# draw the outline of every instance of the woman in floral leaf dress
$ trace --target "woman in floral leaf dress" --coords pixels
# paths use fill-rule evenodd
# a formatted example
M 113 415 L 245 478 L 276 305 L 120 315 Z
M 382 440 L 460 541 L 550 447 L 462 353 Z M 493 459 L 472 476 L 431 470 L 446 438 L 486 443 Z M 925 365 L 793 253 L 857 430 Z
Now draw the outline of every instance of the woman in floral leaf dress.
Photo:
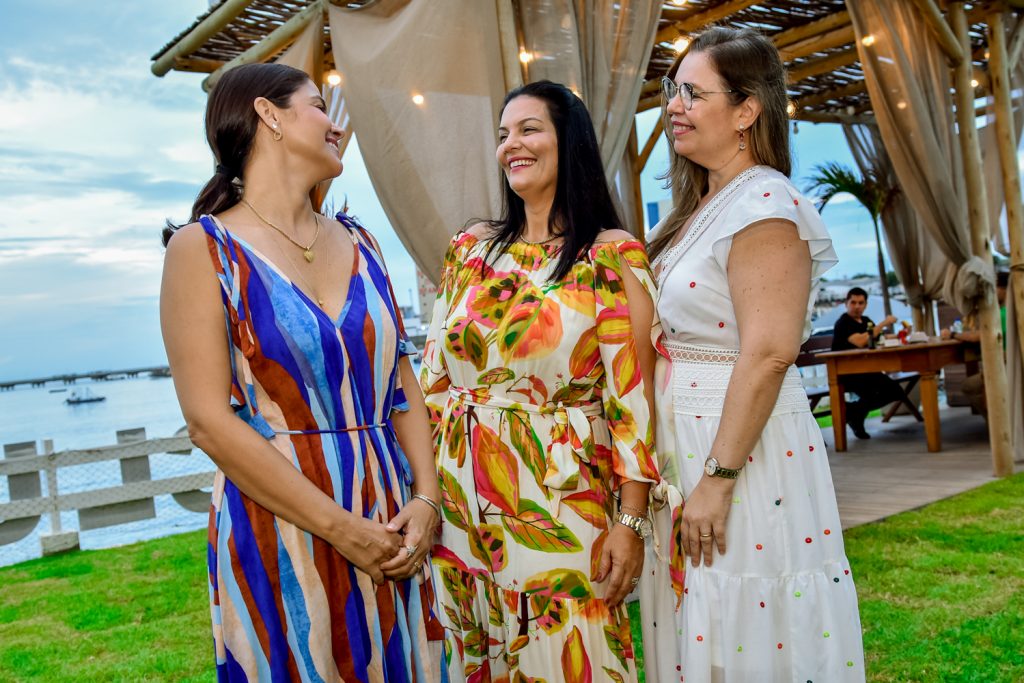
M 658 332 L 654 314 L 653 283 L 643 246 L 623 230 L 609 192 L 592 124 L 582 101 L 564 86 L 541 81 L 510 92 L 503 107 L 496 155 L 504 181 L 505 205 L 501 219 L 484 222 L 456 235 L 449 248 L 424 354 L 421 382 L 433 418 L 445 524 L 433 554 L 444 623 L 450 634 L 446 651 L 452 680 L 635 681 L 637 676 L 624 598 L 637 583 L 642 572 L 649 486 L 660 479 L 655 462 L 650 388 L 655 354 L 651 335 Z

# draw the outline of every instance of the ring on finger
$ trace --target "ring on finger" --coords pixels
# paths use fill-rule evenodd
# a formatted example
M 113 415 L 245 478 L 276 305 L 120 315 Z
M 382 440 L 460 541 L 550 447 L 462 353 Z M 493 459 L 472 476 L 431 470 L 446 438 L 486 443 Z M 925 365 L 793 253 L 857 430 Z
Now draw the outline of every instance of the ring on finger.
M 699 536 L 701 538 L 709 538 L 713 537 L 714 534 L 710 532 L 706 533 L 700 533 Z
M 635 576 L 630 579 L 630 585 L 634 588 L 639 584 L 640 578 L 639 576 Z
M 406 545 L 405 549 L 409 557 L 412 557 L 415 553 L 417 549 L 417 545 Z

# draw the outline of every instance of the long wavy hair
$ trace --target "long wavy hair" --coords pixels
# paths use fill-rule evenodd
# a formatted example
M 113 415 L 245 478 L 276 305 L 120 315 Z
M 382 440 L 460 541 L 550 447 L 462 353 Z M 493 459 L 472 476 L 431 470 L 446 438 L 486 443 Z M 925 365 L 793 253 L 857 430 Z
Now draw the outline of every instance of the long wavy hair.
M 285 65 L 260 63 L 240 66 L 226 72 L 215 85 L 208 98 L 205 116 L 206 138 L 215 160 L 217 170 L 199 193 L 193 205 L 188 223 L 196 222 L 203 214 L 217 214 L 229 209 L 238 203 L 246 165 L 251 153 L 259 123 L 259 117 L 252 103 L 259 97 L 265 98 L 281 109 L 288 109 L 292 95 L 310 79 L 303 71 Z M 164 246 L 181 226 L 168 221 L 162 235 Z
M 613 201 L 605 175 L 598 143 L 590 115 L 581 99 L 563 85 L 544 80 L 518 87 L 506 94 L 501 113 L 514 98 L 525 96 L 534 97 L 544 102 L 555 129 L 557 144 L 557 177 L 555 194 L 548 221 L 550 232 L 563 237 L 563 246 L 550 281 L 559 281 L 569 273 L 581 254 L 590 249 L 599 233 L 608 229 L 621 229 L 623 224 Z M 499 218 L 485 221 L 495 231 L 485 257 L 486 262 L 496 250 L 504 251 L 521 236 L 526 226 L 525 202 L 512 190 L 505 173 L 500 171 L 503 194 L 502 210 Z
M 737 106 L 748 98 L 756 98 L 761 105 L 761 113 L 748 130 L 747 138 L 750 151 L 757 164 L 770 166 L 789 177 L 792 166 L 789 133 L 788 103 L 785 68 L 777 50 L 767 38 L 754 30 L 712 27 L 697 35 L 671 66 L 666 75 L 674 79 L 683 58 L 691 52 L 703 52 L 728 89 L 736 91 L 728 95 L 731 104 Z M 701 199 L 709 190 L 707 169 L 672 151 L 669 170 L 661 177 L 672 191 L 674 207 L 666 218 L 666 224 L 648 247 L 650 256 L 653 260 L 673 241 L 679 231 L 696 209 Z M 662 101 L 662 112 L 665 134 L 671 150 L 674 141 L 666 101 Z

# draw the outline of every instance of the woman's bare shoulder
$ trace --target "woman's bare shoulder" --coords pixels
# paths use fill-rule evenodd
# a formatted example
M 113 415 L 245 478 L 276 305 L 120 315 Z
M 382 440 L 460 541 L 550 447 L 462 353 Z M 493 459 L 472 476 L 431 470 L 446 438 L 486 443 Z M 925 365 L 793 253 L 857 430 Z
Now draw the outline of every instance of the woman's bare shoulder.
M 470 234 L 478 240 L 485 240 L 494 237 L 498 232 L 496 228 L 491 224 L 487 222 L 478 222 L 464 229 L 463 232 Z
M 633 240 L 637 240 L 636 236 L 623 229 L 607 229 L 609 230 L 604 230 L 598 234 L 595 240 L 594 244 L 601 244 L 619 242 Z

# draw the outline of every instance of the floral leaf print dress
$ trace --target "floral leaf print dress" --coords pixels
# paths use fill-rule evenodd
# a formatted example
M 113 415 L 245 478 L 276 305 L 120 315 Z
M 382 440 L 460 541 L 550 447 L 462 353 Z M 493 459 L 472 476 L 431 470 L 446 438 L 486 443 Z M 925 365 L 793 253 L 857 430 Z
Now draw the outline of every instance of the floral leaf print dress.
M 664 639 L 678 639 L 680 671 L 661 671 L 661 680 L 725 683 L 858 682 L 865 678 L 857 595 L 844 548 L 836 499 L 821 431 L 810 412 L 799 372 L 790 366 L 768 420 L 737 481 L 727 522 L 727 554 L 715 554 L 712 567 L 686 565 L 681 608 L 675 613 L 675 630 L 649 627 L 673 622 L 663 614 L 645 621 L 644 641 L 658 639 L 659 651 L 670 651 Z M 838 261 L 827 230 L 817 212 L 784 175 L 766 166 L 756 166 L 738 175 L 700 211 L 677 246 L 665 251 L 655 262 L 661 294 L 658 304 L 667 356 L 658 358 L 657 372 L 658 447 L 663 476 L 689 497 L 700 478 L 722 419 L 724 399 L 741 345 L 726 272 L 733 236 L 757 221 L 779 219 L 794 223 L 812 258 L 812 287 L 805 320 L 805 338 L 810 330 L 810 313 L 818 280 Z M 666 604 L 655 595 L 640 606 Z
M 654 288 L 643 246 L 632 240 L 595 244 L 560 282 L 548 282 L 558 259 L 558 246 L 516 243 L 484 260 L 489 243 L 465 232 L 455 236 L 448 252 L 424 355 L 421 381 L 434 425 L 445 521 L 433 557 L 442 608 L 441 620 L 451 634 L 446 649 L 452 681 L 636 681 L 636 673 L 628 617 L 622 604 L 611 610 L 604 601 L 604 584 L 593 581 L 615 509 L 614 494 L 622 480 L 657 482 L 652 429 L 625 296 L 623 274 L 628 268 L 653 296 Z
M 208 215 L 200 218 L 220 284 L 230 345 L 232 372 L 231 402 L 238 416 L 263 436 L 308 478 L 346 510 L 385 523 L 410 499 L 411 473 L 389 418 L 393 410 L 409 410 L 397 370 L 400 357 L 416 352 L 405 335 L 382 258 L 371 236 L 350 217 L 339 213 L 340 228 L 351 238 L 355 251 L 352 272 L 339 279 L 339 288 L 348 280 L 348 296 L 338 320 L 333 320 L 258 252 Z M 339 681 L 369 683 L 430 682 L 446 680 L 441 664 L 443 630 L 435 614 L 435 595 L 426 572 L 412 579 L 376 585 L 326 541 L 269 512 L 246 495 L 218 469 L 214 483 L 207 554 L 217 676 L 219 681 Z

